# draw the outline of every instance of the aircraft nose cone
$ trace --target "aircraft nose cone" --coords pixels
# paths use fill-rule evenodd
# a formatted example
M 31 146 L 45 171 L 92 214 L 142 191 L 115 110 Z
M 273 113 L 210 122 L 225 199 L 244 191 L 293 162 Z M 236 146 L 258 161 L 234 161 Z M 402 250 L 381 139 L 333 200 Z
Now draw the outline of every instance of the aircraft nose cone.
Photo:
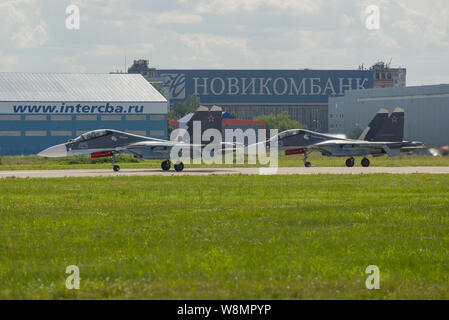
M 59 144 L 46 149 L 42 151 L 38 154 L 38 156 L 45 157 L 63 157 L 67 156 L 67 149 L 65 144 Z

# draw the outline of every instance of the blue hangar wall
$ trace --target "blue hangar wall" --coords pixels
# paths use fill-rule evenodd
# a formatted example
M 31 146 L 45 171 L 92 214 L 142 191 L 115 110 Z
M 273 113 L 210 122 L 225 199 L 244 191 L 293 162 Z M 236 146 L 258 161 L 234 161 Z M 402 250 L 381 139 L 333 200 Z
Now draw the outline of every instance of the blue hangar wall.
M 73 74 L 39 73 L 0 73 L 0 155 L 6 155 L 35 154 L 53 145 L 63 143 L 87 131 L 98 129 L 114 129 L 157 138 L 167 138 L 167 100 L 139 74 Z
M 58 103 L 40 104 L 0 103 L 0 155 L 20 155 L 35 154 L 50 146 L 64 142 L 81 134 L 88 131 L 105 128 L 125 131 L 131 133 L 165 139 L 167 138 L 167 114 L 161 110 L 157 112 L 151 110 L 155 108 L 144 108 L 145 104 L 103 103 L 81 103 Z M 92 113 L 94 107 L 100 108 L 99 112 L 105 109 L 104 113 Z M 74 112 L 62 114 L 61 109 Z M 116 108 L 120 105 L 124 110 Z M 76 105 L 80 106 L 77 111 Z
M 158 70 L 158 76 L 164 79 L 164 84 L 168 89 L 170 104 L 185 100 L 190 94 L 198 94 L 202 105 L 218 105 L 228 112 L 233 112 L 241 119 L 252 120 L 255 116 L 272 113 L 289 112 L 291 118 L 307 125 L 312 130 L 327 131 L 328 111 L 327 112 L 328 98 L 332 96 L 343 96 L 345 91 L 349 90 L 373 88 L 373 72 L 366 70 Z

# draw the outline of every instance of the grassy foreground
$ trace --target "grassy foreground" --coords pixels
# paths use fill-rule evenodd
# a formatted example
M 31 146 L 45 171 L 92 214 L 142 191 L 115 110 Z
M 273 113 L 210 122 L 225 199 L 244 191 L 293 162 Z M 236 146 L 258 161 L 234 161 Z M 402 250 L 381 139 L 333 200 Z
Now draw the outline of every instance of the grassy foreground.
M 0 181 L 0 299 L 24 298 L 39 299 L 85 298 L 90 299 L 118 298 L 183 299 L 344 299 L 401 299 L 406 298 L 449 299 L 449 192 L 448 175 L 364 175 L 352 176 L 316 175 L 312 176 L 253 176 L 76 178 L 54 179 L 4 179 Z M 81 290 L 68 290 L 65 286 L 67 266 L 74 264 L 80 268 Z M 377 265 L 380 270 L 380 290 L 367 290 L 365 268 L 369 265 Z
M 63 169 L 111 169 L 111 158 L 92 159 L 88 156 L 79 156 L 64 158 L 44 158 L 36 156 L 4 156 L 0 158 L 0 170 L 40 170 Z M 449 166 L 449 157 L 437 157 L 417 155 L 404 155 L 402 156 L 390 158 L 386 156 L 378 158 L 374 158 L 370 157 L 371 165 L 384 167 L 421 166 Z M 161 160 L 138 160 L 129 155 L 122 155 L 118 157 L 118 164 L 123 168 L 160 168 Z M 309 158 L 314 167 L 344 167 L 346 158 L 324 157 L 316 153 L 312 153 Z M 299 155 L 293 156 L 287 156 L 280 154 L 278 160 L 278 167 L 299 167 L 303 166 L 303 156 Z M 186 164 L 186 168 L 211 167 L 260 167 L 265 165 L 257 164 L 248 164 L 248 160 L 243 164 L 225 164 L 224 159 L 221 164 Z M 356 158 L 356 166 L 361 166 L 360 162 L 362 158 Z

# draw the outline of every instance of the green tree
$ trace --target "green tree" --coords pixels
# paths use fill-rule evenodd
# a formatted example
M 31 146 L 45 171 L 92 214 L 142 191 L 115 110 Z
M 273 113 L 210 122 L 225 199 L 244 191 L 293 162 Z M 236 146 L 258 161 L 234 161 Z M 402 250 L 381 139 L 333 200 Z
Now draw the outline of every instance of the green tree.
M 262 121 L 266 123 L 266 128 L 267 138 L 269 138 L 270 133 L 270 129 L 276 129 L 280 132 L 291 129 L 306 129 L 307 127 L 299 122 L 291 119 L 287 111 L 281 113 L 276 115 L 273 114 L 257 116 L 252 120 L 258 121 Z
M 186 114 L 195 112 L 198 108 L 200 105 L 200 100 L 198 96 L 194 94 L 188 97 L 184 102 L 176 102 L 170 107 L 170 111 L 168 115 L 169 120 L 178 120 L 186 115 Z

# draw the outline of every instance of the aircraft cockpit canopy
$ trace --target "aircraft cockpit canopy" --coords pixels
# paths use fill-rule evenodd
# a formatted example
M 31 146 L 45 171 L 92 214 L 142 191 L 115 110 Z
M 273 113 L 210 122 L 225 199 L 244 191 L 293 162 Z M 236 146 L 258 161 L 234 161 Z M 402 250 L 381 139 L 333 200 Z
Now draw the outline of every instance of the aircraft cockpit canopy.
M 278 139 L 284 139 L 288 137 L 300 134 L 302 130 L 298 129 L 294 129 L 290 130 L 284 131 L 279 134 L 278 135 Z
M 105 130 L 93 130 L 95 131 L 90 131 L 83 134 L 73 140 L 73 142 L 78 142 L 90 140 L 96 138 L 107 135 L 109 131 Z

